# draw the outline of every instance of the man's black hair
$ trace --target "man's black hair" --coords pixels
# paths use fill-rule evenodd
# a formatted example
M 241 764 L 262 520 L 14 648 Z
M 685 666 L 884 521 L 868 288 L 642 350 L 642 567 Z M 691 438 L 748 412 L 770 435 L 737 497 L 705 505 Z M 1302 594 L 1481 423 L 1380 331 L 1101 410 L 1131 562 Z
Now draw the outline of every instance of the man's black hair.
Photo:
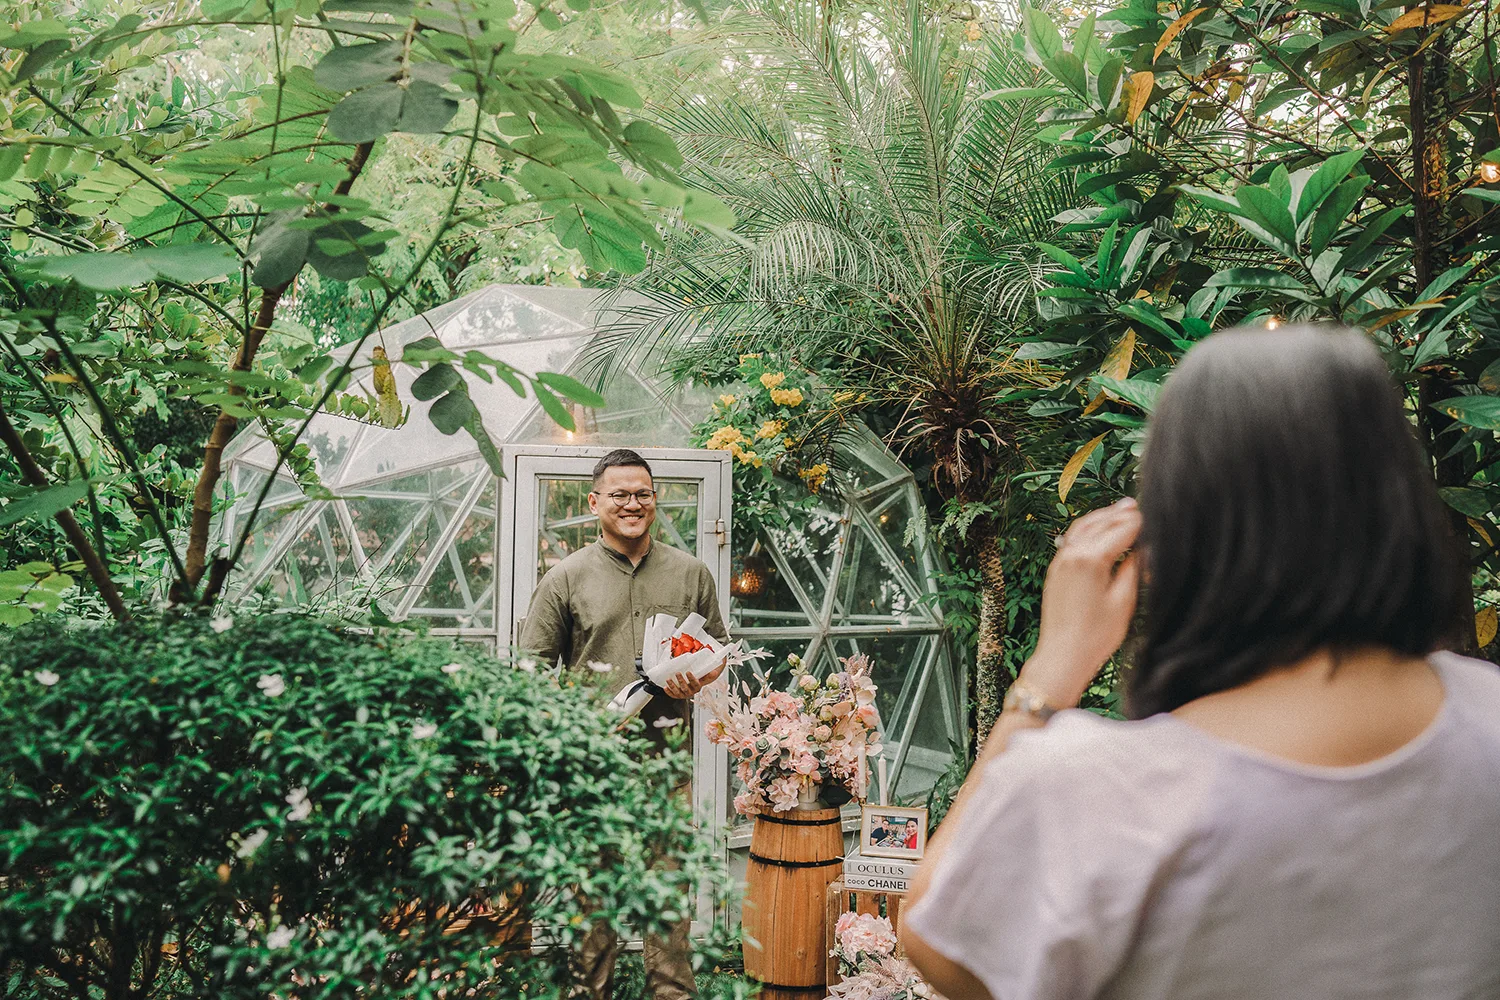
M 1408 655 L 1426 655 L 1451 635 L 1464 603 L 1465 569 L 1432 472 L 1383 359 L 1365 334 L 1348 328 L 1303 326 L 1273 330 L 1243 328 L 1221 332 L 1192 348 L 1167 381 L 1149 422 L 1140 476 L 1145 624 L 1144 642 L 1127 683 L 1127 705 L 1134 718 L 1171 710 L 1193 699 L 1240 685 L 1324 649 L 1335 654 L 1375 646 Z
M 621 448 L 613 450 L 601 457 L 592 470 L 592 478 L 595 485 L 607 469 L 618 467 L 636 467 L 643 468 L 654 481 L 654 475 L 648 462 L 636 452 L 630 449 Z

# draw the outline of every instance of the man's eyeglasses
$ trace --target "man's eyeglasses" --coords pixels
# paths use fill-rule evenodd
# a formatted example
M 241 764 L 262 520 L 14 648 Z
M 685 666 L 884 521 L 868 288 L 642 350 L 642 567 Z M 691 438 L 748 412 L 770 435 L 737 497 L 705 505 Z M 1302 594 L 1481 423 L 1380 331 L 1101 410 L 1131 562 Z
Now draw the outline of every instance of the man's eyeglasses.
M 617 491 L 602 495 L 608 497 L 616 507 L 622 508 L 628 506 L 632 499 L 642 507 L 649 507 L 655 505 L 657 492 L 653 490 L 645 490 L 634 492 Z

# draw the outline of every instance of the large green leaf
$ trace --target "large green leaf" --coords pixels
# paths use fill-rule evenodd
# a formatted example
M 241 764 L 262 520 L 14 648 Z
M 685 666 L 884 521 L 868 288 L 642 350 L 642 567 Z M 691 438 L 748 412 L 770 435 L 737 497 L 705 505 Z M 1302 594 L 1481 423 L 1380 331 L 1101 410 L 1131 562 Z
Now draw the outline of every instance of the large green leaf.
M 441 87 L 432 83 L 418 80 L 411 82 L 406 89 L 395 130 L 413 133 L 441 133 L 457 113 L 459 103 Z
M 1104 376 L 1095 376 L 1092 381 L 1096 387 L 1106 390 L 1128 403 L 1149 414 L 1153 409 L 1162 388 L 1160 384 L 1140 379 L 1116 379 Z
M 430 400 L 463 385 L 463 378 L 451 364 L 440 363 L 432 365 L 412 382 L 411 391 L 413 398 L 420 401 Z
M 603 407 L 606 401 L 603 396 L 567 375 L 542 371 L 536 377 L 537 381 L 576 402 L 589 407 Z
M 257 237 L 251 249 L 259 257 L 251 276 L 252 282 L 262 288 L 280 287 L 291 281 L 306 263 L 310 247 L 310 231 L 291 225 L 300 218 L 300 213 L 288 213 L 277 217 Z
M 44 258 L 38 269 L 42 276 L 61 281 L 71 280 L 86 288 L 98 291 L 112 291 L 130 288 L 152 280 L 156 275 L 155 269 L 148 263 L 129 254 L 116 252 L 101 252 Z
M 627 125 L 623 133 L 627 149 L 634 159 L 659 162 L 675 170 L 682 166 L 683 160 L 675 142 L 669 134 L 654 124 L 638 120 Z
M 1433 408 L 1448 415 L 1456 421 L 1465 425 L 1490 430 L 1500 430 L 1500 397 L 1492 396 L 1458 396 L 1432 404 Z
M 397 83 L 379 83 L 348 95 L 328 113 L 327 123 L 329 131 L 336 137 L 347 142 L 371 142 L 395 130 L 401 117 L 404 90 Z
M 434 426 L 445 435 L 451 435 L 462 429 L 477 416 L 477 411 L 467 393 L 466 387 L 447 392 L 433 403 L 429 411 L 429 418 Z
M 1242 214 L 1258 224 L 1280 242 L 1278 249 L 1289 250 L 1294 249 L 1297 243 L 1296 228 L 1286 201 L 1271 189 L 1250 185 L 1245 185 L 1237 190 L 1236 197 Z
M 0 528 L 25 520 L 43 520 L 51 517 L 82 499 L 88 493 L 88 481 L 79 479 L 34 490 L 10 501 L 4 508 L 0 508 Z
M 314 69 L 313 78 L 318 85 L 336 91 L 347 91 L 390 80 L 400 73 L 402 48 L 400 43 L 391 40 L 370 43 L 340 46 L 332 49 L 320 60 Z
M 240 260 L 237 254 L 222 245 L 195 243 L 146 248 L 134 252 L 133 256 L 149 265 L 162 277 L 180 284 L 197 284 L 223 277 L 240 268 Z
M 1311 176 L 1303 187 L 1296 206 L 1296 220 L 1300 224 L 1312 215 L 1329 195 L 1334 192 L 1356 163 L 1362 158 L 1364 151 L 1357 149 L 1331 156 Z

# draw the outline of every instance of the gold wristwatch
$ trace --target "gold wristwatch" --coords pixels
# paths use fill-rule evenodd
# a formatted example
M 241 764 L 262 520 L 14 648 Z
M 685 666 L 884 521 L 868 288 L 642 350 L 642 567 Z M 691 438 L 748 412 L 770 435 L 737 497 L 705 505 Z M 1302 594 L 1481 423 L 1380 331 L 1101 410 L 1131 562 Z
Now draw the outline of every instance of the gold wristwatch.
M 1041 694 L 1021 684 L 1012 684 L 1005 695 L 1002 705 L 1002 712 L 1018 712 L 1029 715 L 1044 723 L 1056 713 L 1057 709 L 1049 704 Z

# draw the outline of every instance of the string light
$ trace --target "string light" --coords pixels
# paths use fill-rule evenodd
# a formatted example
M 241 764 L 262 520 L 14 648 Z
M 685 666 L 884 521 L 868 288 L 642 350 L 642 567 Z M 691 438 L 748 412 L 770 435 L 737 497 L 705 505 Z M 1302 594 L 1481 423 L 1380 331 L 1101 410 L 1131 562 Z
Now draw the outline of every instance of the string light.
M 1265 325 L 1267 330 L 1272 330 L 1276 329 L 1281 325 L 1281 321 L 1279 317 L 1272 315 L 1267 320 Z
M 1482 162 L 1479 168 L 1479 175 L 1482 182 L 1487 184 L 1500 182 L 1500 163 L 1490 162 Z

